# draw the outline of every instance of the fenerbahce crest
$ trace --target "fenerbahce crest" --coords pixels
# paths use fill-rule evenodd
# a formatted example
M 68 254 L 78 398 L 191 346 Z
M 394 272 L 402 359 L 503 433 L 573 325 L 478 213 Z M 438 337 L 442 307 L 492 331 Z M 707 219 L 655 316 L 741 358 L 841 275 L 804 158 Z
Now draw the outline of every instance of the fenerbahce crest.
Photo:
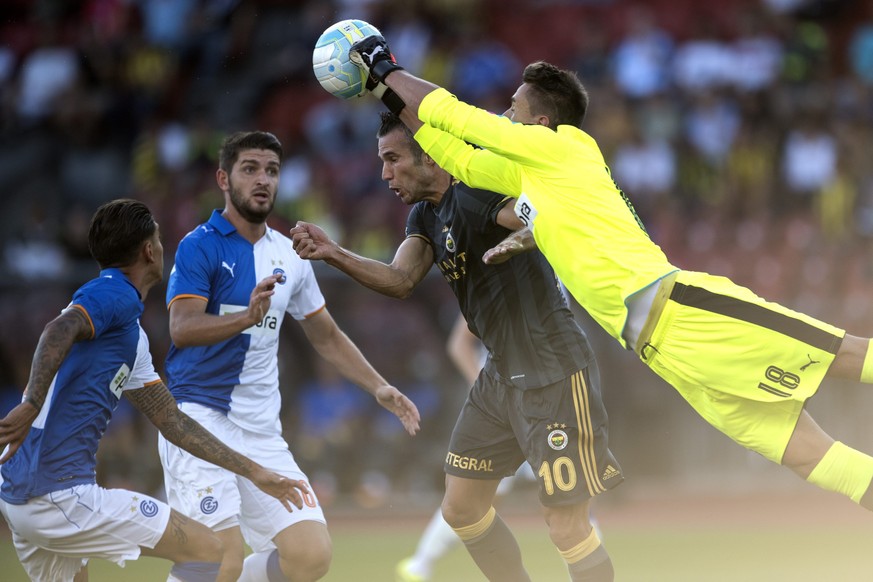
M 447 251 L 451 253 L 455 253 L 456 247 L 454 239 L 453 239 L 451 231 L 448 231 L 446 236 L 445 245 Z
M 555 425 L 548 427 L 554 429 L 548 434 L 547 441 L 549 446 L 555 450 L 562 450 L 567 447 L 569 441 L 568 436 L 565 431 L 560 429 L 565 428 L 565 426 Z

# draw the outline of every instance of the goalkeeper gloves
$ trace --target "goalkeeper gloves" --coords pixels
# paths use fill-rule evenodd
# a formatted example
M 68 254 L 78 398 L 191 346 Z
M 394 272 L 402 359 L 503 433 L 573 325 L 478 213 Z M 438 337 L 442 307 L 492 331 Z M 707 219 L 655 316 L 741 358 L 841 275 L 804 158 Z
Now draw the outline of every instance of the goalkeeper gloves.
M 406 105 L 399 96 L 384 84 L 385 79 L 391 72 L 404 69 L 396 61 L 383 37 L 374 35 L 357 42 L 351 46 L 349 54 L 350 60 L 365 72 L 368 76 L 366 88 L 383 102 L 392 113 L 398 116 Z
M 350 47 L 349 56 L 350 60 L 363 70 L 376 83 L 383 83 L 386 77 L 392 72 L 404 69 L 396 61 L 391 53 L 387 43 L 383 37 L 377 35 L 373 35 L 355 43 Z

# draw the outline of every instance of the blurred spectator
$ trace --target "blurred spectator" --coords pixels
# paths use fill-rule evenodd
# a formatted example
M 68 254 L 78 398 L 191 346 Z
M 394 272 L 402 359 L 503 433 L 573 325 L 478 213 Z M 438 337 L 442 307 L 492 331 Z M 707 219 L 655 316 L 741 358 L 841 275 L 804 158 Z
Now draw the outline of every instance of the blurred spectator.
M 674 45 L 673 40 L 666 32 L 658 27 L 652 11 L 644 5 L 634 5 L 627 18 L 627 30 L 619 41 L 612 55 L 614 79 L 623 94 L 632 98 L 641 98 L 665 91 L 669 88 L 670 76 L 669 68 Z
M 781 164 L 784 181 L 795 202 L 794 206 L 809 207 L 811 200 L 833 182 L 836 176 L 838 157 L 837 141 L 822 121 L 821 114 L 807 113 L 797 120 L 795 128 L 789 131 L 783 148 Z

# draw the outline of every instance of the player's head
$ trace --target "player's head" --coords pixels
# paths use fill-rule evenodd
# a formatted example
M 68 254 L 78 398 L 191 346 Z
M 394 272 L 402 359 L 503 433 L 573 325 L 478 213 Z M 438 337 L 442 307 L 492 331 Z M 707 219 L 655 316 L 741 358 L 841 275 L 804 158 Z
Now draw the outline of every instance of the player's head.
M 278 186 L 280 165 L 283 153 L 281 144 L 273 133 L 258 131 L 252 132 L 237 132 L 227 137 L 219 150 L 219 168 L 216 174 L 218 185 L 225 194 L 226 206 L 231 207 L 244 219 L 253 223 L 265 223 L 274 205 Z
M 521 78 L 523 83 L 512 97 L 512 107 L 504 115 L 519 123 L 544 125 L 554 130 L 560 125 L 569 125 L 580 128 L 584 119 L 589 100 L 587 92 L 576 73 L 558 68 L 546 62 L 540 61 L 527 65 Z
M 378 142 L 378 154 L 383 163 L 382 178 L 401 200 L 407 204 L 413 204 L 422 200 L 438 203 L 451 182 L 451 177 L 430 158 L 415 140 L 412 133 L 396 114 L 384 111 L 381 115 L 381 124 L 377 132 Z
M 254 149 L 268 150 L 274 152 L 281 162 L 283 151 L 281 143 L 274 134 L 262 131 L 252 131 L 250 132 L 237 132 L 227 137 L 222 144 L 219 151 L 219 168 L 230 174 L 237 161 L 241 152 L 245 150 Z
M 98 208 L 90 222 L 88 241 L 90 253 L 102 268 L 123 268 L 136 264 L 145 246 L 147 252 L 151 257 L 156 272 L 162 275 L 163 265 L 163 248 L 160 241 L 158 225 L 148 207 L 140 201 L 129 199 L 118 199 L 107 203 Z

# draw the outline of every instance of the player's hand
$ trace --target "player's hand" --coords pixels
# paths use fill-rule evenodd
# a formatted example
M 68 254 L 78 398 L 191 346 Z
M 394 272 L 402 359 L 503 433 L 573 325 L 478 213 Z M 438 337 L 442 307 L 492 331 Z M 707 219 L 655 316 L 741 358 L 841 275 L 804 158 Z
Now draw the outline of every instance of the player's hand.
M 375 396 L 380 405 L 397 416 L 408 433 L 413 436 L 417 433 L 420 427 L 420 415 L 418 409 L 412 401 L 393 386 L 385 385 L 377 389 Z
M 250 480 L 261 490 L 279 500 L 283 505 L 287 511 L 292 512 L 294 506 L 301 510 L 303 506 L 303 496 L 309 494 L 309 489 L 306 482 L 302 480 L 292 479 L 285 477 L 261 467 L 260 467 L 250 476 Z
M 384 83 L 386 77 L 394 71 L 403 69 L 396 61 L 385 39 L 377 35 L 373 35 L 355 43 L 349 49 L 349 59 L 368 75 L 367 89 L 372 91 L 379 84 Z
M 275 285 L 286 276 L 283 274 L 274 274 L 266 277 L 258 283 L 251 293 L 249 304 L 247 310 L 253 325 L 256 325 L 262 321 L 269 310 L 271 302 L 270 298 L 274 295 Z
M 525 249 L 521 241 L 514 238 L 508 238 L 499 243 L 494 247 L 485 252 L 482 258 L 485 263 L 490 265 L 494 265 L 502 263 L 508 260 L 512 257 L 524 251 Z
M 4 463 L 14 455 L 23 443 L 34 421 L 40 412 L 35 406 L 28 402 L 22 402 L 11 410 L 0 422 L 0 449 L 8 445 L 8 448 L 0 459 L 0 464 Z
M 335 244 L 321 228 L 316 225 L 298 220 L 295 227 L 290 230 L 290 236 L 294 249 L 301 258 L 311 260 L 323 260 L 329 258 L 335 246 Z

